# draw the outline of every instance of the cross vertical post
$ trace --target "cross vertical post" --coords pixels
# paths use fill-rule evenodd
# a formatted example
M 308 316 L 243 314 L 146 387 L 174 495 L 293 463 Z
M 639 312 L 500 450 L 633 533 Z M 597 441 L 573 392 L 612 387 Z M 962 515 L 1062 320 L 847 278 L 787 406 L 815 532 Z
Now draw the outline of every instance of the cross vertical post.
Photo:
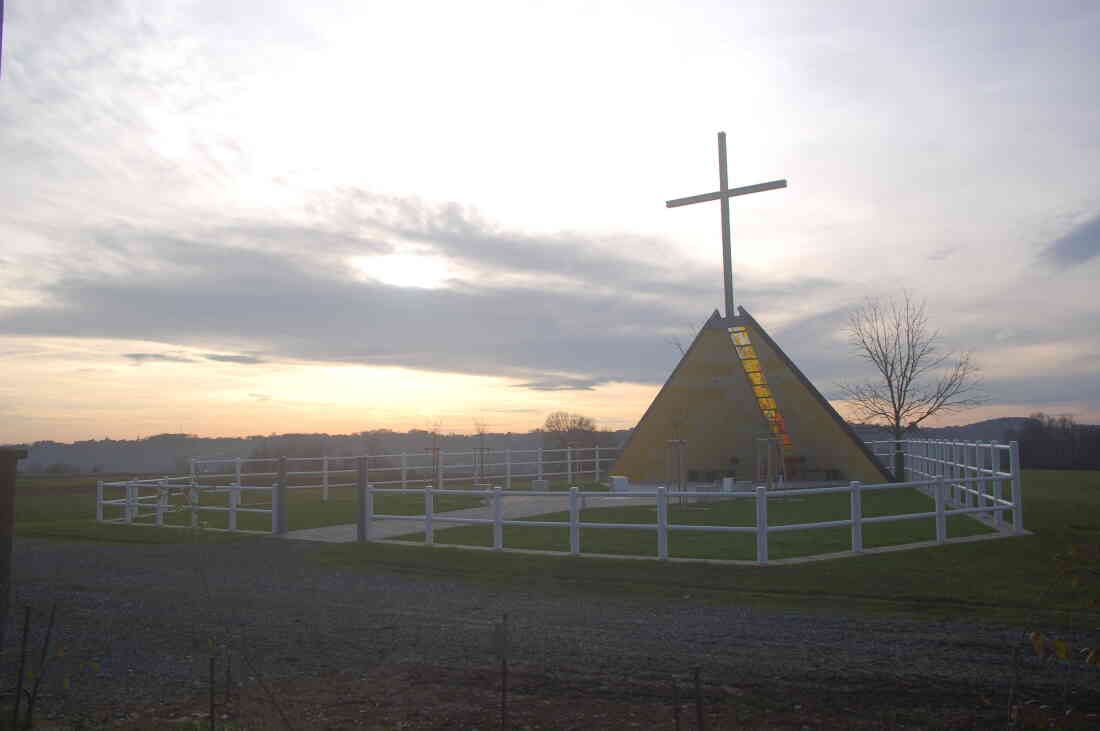
M 726 144 L 726 137 L 724 132 L 718 132 L 719 165 L 719 185 L 721 216 L 721 228 L 723 260 L 725 314 L 728 319 L 735 315 L 733 293 L 732 266 L 732 254 L 727 167 Z

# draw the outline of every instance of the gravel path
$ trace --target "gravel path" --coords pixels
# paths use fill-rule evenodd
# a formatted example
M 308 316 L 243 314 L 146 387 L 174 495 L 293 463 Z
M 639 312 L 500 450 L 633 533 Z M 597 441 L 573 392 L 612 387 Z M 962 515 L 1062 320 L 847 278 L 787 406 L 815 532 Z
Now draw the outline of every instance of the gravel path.
M 952 622 L 931 622 L 826 615 L 695 603 L 688 597 L 676 601 L 582 598 L 550 591 L 515 590 L 383 574 L 344 572 L 319 568 L 305 558 L 317 545 L 301 541 L 259 539 L 218 545 L 119 546 L 16 540 L 14 614 L 22 622 L 22 606 L 30 604 L 40 621 L 30 647 L 39 647 L 44 617 L 54 601 L 59 606 L 53 646 L 66 648 L 47 674 L 43 709 L 61 713 L 91 703 L 143 702 L 191 695 L 203 680 L 210 648 L 227 642 L 253 659 L 244 676 L 289 677 L 368 669 L 382 662 L 429 662 L 454 666 L 491 663 L 491 628 L 504 611 L 510 615 L 516 662 L 607 672 L 617 678 L 664 677 L 699 664 L 712 683 L 764 682 L 868 694 L 888 680 L 920 683 L 944 694 L 986 692 L 1002 697 L 1008 687 L 1010 646 L 1019 638 L 1019 630 Z M 1035 687 L 1060 685 L 1062 676 L 1050 674 L 1029 657 L 1024 680 Z M 12 617 L 3 659 L 6 686 L 12 677 L 18 636 Z M 61 692 L 63 678 L 71 678 L 71 692 Z

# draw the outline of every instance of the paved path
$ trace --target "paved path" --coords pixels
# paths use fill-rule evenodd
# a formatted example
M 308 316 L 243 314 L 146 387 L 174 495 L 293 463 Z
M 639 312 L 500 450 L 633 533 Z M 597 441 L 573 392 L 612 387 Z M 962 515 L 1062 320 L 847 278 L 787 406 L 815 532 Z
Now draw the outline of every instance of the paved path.
M 520 518 L 568 510 L 568 493 L 563 492 L 560 496 L 525 496 L 520 492 L 513 492 L 503 499 L 502 511 L 504 520 Z M 290 531 L 281 537 L 289 539 L 336 543 L 356 541 L 356 523 Z M 404 520 L 375 520 L 371 527 L 373 539 L 386 539 L 423 530 L 423 522 Z M 654 504 L 654 498 L 624 497 L 583 497 L 582 508 L 607 507 Z M 433 514 L 433 520 L 436 525 L 447 523 L 447 518 L 492 518 L 491 507 L 487 502 L 483 506 Z

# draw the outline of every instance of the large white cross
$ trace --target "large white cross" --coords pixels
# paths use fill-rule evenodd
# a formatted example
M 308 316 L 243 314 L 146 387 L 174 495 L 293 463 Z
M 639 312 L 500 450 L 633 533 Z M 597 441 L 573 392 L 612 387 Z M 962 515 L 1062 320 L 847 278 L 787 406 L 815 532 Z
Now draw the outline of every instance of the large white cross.
M 732 261 L 729 204 L 729 199 L 738 196 L 786 187 L 788 182 L 783 179 L 732 189 L 728 189 L 725 132 L 718 132 L 720 189 L 715 192 L 666 201 L 666 207 L 671 208 L 719 199 L 721 207 L 721 215 L 724 273 L 726 319 L 735 315 L 733 296 Z

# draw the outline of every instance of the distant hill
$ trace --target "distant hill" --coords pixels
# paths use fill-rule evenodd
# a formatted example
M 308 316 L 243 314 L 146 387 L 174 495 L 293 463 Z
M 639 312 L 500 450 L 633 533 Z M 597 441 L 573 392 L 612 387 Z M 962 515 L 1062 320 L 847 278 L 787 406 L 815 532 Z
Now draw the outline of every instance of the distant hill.
M 432 445 L 432 434 L 419 428 L 402 433 L 381 429 L 345 435 L 313 434 L 290 434 L 225 438 L 202 438 L 186 434 L 164 434 L 138 440 L 92 440 L 69 443 L 42 441 L 29 445 L 29 456 L 19 464 L 21 469 L 28 472 L 119 472 L 181 474 L 188 472 L 189 459 L 194 456 L 219 457 L 248 456 L 310 456 L 323 454 L 342 456 L 423 451 Z M 909 432 L 906 438 L 933 438 L 1004 441 L 1009 430 L 1020 431 L 1030 420 L 1023 416 L 987 420 L 963 426 L 924 428 Z M 491 449 L 532 449 L 542 446 L 543 432 L 485 434 L 485 445 Z M 446 451 L 474 451 L 478 446 L 481 438 L 471 435 L 439 435 L 440 447 Z M 863 441 L 883 441 L 891 438 L 889 430 L 876 425 L 852 424 L 853 429 Z M 608 434 L 608 443 L 622 445 L 632 430 L 619 430 Z
M 432 446 L 433 436 L 428 431 L 416 429 L 401 433 L 383 429 L 344 435 L 314 434 L 289 434 L 227 438 L 202 438 L 186 434 L 163 434 L 137 440 L 91 440 L 68 443 L 41 441 L 28 445 L 28 457 L 19 463 L 20 470 L 27 472 L 116 472 L 183 474 L 189 472 L 190 457 L 313 456 L 343 456 L 420 452 Z M 541 430 L 525 433 L 493 433 L 484 435 L 484 445 L 490 449 L 534 449 L 542 446 L 543 436 Z M 475 451 L 481 443 L 481 437 L 474 435 L 441 434 L 438 438 L 440 449 L 454 452 Z M 606 441 L 612 445 L 621 445 L 629 433 L 629 429 L 606 433 Z
M 1020 431 L 1031 419 L 1027 417 L 1003 417 L 974 423 L 963 426 L 954 426 L 930 428 L 919 428 L 908 432 L 905 438 L 916 439 L 941 439 L 997 441 L 1004 441 L 1008 432 L 1012 430 Z M 863 441 L 879 441 L 892 439 L 891 430 L 884 426 L 853 423 L 852 428 Z

